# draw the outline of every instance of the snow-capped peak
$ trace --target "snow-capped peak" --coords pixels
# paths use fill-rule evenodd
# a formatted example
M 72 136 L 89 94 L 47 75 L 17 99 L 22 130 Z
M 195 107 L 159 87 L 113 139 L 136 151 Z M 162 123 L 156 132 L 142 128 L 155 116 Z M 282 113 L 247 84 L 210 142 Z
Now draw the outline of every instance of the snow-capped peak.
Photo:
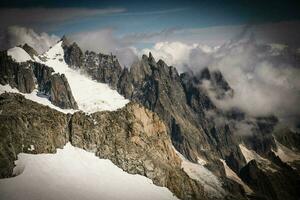
M 129 102 L 115 90 L 113 90 L 106 84 L 100 83 L 95 81 L 83 74 L 79 71 L 71 68 L 66 64 L 64 57 L 63 41 L 61 40 L 41 56 L 43 61 L 38 61 L 53 68 L 56 73 L 65 74 L 68 81 L 74 97 L 78 105 L 79 109 L 85 112 L 90 113 L 98 111 L 108 110 L 110 111 L 115 110 L 124 106 Z
M 11 56 L 13 60 L 17 62 L 21 62 L 32 61 L 32 58 L 31 57 L 23 48 L 19 47 L 14 47 L 12 48 L 7 51 L 7 55 Z

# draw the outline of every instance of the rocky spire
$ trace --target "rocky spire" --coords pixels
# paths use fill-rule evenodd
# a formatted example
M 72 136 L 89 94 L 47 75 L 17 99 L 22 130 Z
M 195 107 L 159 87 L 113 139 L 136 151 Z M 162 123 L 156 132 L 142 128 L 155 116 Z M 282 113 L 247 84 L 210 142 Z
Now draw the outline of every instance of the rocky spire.
M 20 47 L 23 48 L 33 59 L 34 54 L 36 56 L 38 56 L 38 55 L 37 51 L 26 43 L 22 46 Z
M 70 46 L 70 43 L 66 36 L 67 35 L 63 35 L 63 36 L 60 41 L 62 41 L 62 45 L 65 46 Z
M 149 62 L 154 63 L 155 63 L 155 61 L 154 57 L 153 57 L 151 52 L 149 52 L 149 59 L 148 57 Z

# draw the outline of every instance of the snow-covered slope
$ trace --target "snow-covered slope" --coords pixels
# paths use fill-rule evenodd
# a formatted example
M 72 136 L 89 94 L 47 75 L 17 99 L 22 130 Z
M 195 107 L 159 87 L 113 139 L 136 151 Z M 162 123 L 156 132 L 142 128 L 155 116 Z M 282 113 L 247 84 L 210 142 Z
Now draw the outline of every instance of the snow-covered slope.
M 273 151 L 283 162 L 290 163 L 297 160 L 300 160 L 300 155 L 283 145 L 281 144 L 276 140 L 275 140 L 277 148 L 276 152 L 274 149 Z
M 267 159 L 262 157 L 254 151 L 249 149 L 242 144 L 239 144 L 239 147 L 247 163 L 253 160 L 257 161 L 257 163 L 259 163 L 262 169 L 265 170 L 273 172 L 276 172 L 277 170 L 275 166 Z
M 30 56 L 23 48 L 19 47 L 14 47 L 12 48 L 7 51 L 7 55 L 11 56 L 16 62 L 24 62 L 32 60 L 32 58 Z
M 240 184 L 244 188 L 245 192 L 249 194 L 253 193 L 253 192 L 249 186 L 244 183 L 232 169 L 226 164 L 225 160 L 221 159 L 220 159 L 223 164 L 225 171 L 226 176 L 230 179 Z
M 0 179 L 0 199 L 13 200 L 29 199 L 32 200 L 55 200 L 59 199 L 70 200 L 136 200 L 173 200 L 178 199 L 166 188 L 154 185 L 150 179 L 139 175 L 132 175 L 125 172 L 116 166 L 111 161 L 104 159 L 100 159 L 93 154 L 72 146 L 69 142 L 63 149 L 58 149 L 56 154 L 41 154 L 35 155 L 20 153 L 14 171 L 16 177 L 5 179 Z
M 14 88 L 13 88 L 9 85 L 1 85 L 0 83 L 0 94 L 7 92 L 14 93 L 18 93 L 24 96 L 25 98 L 43 105 L 49 106 L 51 108 L 67 114 L 68 113 L 73 113 L 77 110 L 69 109 L 62 109 L 56 106 L 51 103 L 48 98 L 40 96 L 38 93 L 38 90 L 36 89 L 31 93 L 21 93 L 18 89 Z
M 113 90 L 106 84 L 100 83 L 93 80 L 76 70 L 69 68 L 64 59 L 64 51 L 62 47 L 62 41 L 60 41 L 45 53 L 42 57 L 46 59 L 45 61 L 38 61 L 49 66 L 53 68 L 57 72 L 65 75 L 68 81 L 72 91 L 74 97 L 78 105 L 80 110 L 89 113 L 106 110 L 112 111 L 122 107 L 129 102 L 115 90 Z
M 202 163 L 200 158 L 198 162 L 199 163 L 193 163 L 188 160 L 180 153 L 174 148 L 174 149 L 177 154 L 181 159 L 182 160 L 181 167 L 188 175 L 191 178 L 200 182 L 204 187 L 204 189 L 208 194 L 211 198 L 219 198 L 224 196 L 225 192 L 222 187 L 222 184 L 218 178 L 210 171 L 204 166 L 200 163 L 204 164 L 203 160 Z

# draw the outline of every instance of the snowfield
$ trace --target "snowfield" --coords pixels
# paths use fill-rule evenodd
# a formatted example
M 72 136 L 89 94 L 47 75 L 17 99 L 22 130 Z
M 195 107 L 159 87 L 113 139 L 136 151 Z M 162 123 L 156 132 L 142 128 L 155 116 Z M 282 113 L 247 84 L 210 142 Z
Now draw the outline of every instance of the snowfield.
M 277 148 L 277 151 L 273 150 L 272 150 L 275 154 L 276 155 L 284 162 L 288 163 L 292 163 L 293 161 L 300 160 L 300 155 L 292 150 L 281 144 L 276 140 L 275 140 Z
M 204 166 L 200 163 L 206 164 L 203 162 L 201 162 L 201 158 L 200 157 L 198 163 L 193 163 L 188 160 L 180 153 L 173 147 L 174 150 L 181 159 L 182 163 L 181 164 L 181 168 L 186 172 L 189 177 L 200 182 L 203 186 L 209 197 L 214 198 L 219 198 L 223 197 L 226 193 L 222 187 L 222 184 L 218 178 L 210 171 Z
M 53 68 L 56 73 L 65 74 L 71 88 L 74 97 L 78 105 L 79 109 L 83 111 L 88 113 L 92 113 L 97 111 L 101 111 L 105 110 L 112 111 L 122 107 L 126 105 L 129 101 L 119 94 L 116 90 L 112 90 L 107 84 L 97 82 L 91 79 L 85 75 L 76 70 L 69 68 L 64 59 L 64 51 L 62 47 L 62 41 L 60 41 L 46 52 L 43 56 L 47 61 L 38 61 Z
M 22 62 L 31 61 L 32 59 L 31 57 L 23 48 L 19 47 L 14 47 L 12 48 L 7 51 L 7 55 L 11 56 L 14 61 L 18 62 Z
M 14 61 L 19 62 L 33 61 L 41 63 L 53 68 L 56 73 L 65 74 L 76 102 L 77 102 L 79 109 L 87 113 L 91 113 L 99 111 L 113 111 L 123 107 L 130 101 L 126 99 L 115 90 L 111 89 L 107 84 L 101 83 L 98 82 L 79 72 L 80 71 L 69 68 L 64 59 L 64 51 L 62 47 L 62 41 L 60 41 L 41 56 L 43 60 L 36 56 L 35 55 L 33 60 L 30 55 L 23 49 L 19 47 L 15 47 L 8 50 L 7 54 L 12 57 Z M 21 93 L 23 95 L 27 98 L 34 101 L 50 107 L 65 113 L 72 113 L 76 110 L 65 109 L 61 109 L 53 105 L 49 104 L 47 99 L 37 95 L 37 91 L 34 91 L 29 95 Z M 2 91 L 4 90 L 10 92 L 15 92 L 20 93 L 18 90 L 14 89 L 14 91 L 6 86 L 4 87 L 0 85 Z
M 14 173 L 16 177 L 4 179 L 0 179 L 0 199 L 11 200 L 21 200 L 25 199 L 30 200 L 84 200 L 151 200 L 173 200 L 178 199 L 166 188 L 157 186 L 153 184 L 151 180 L 143 176 L 137 175 L 132 175 L 125 172 L 116 166 L 110 161 L 106 159 L 100 159 L 93 154 L 85 151 L 79 148 L 74 147 L 69 143 L 62 149 L 58 149 L 56 154 L 39 154 L 35 155 L 22 153 L 18 155 L 18 159 L 15 163 Z
M 262 157 L 254 151 L 249 149 L 242 144 L 239 144 L 239 147 L 247 163 L 248 163 L 252 160 L 258 161 L 256 162 L 262 165 L 261 166 L 262 170 L 270 171 L 272 172 L 276 172 L 277 170 L 273 164 L 267 159 Z

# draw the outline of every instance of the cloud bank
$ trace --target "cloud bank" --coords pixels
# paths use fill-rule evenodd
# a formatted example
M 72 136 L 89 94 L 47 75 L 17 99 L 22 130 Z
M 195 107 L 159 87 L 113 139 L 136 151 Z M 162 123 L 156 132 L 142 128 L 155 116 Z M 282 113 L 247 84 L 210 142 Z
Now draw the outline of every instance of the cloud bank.
M 130 43 L 126 42 L 120 38 L 116 37 L 114 34 L 114 29 L 110 28 L 105 28 L 107 29 L 102 29 L 95 31 L 88 31 L 84 32 L 76 33 L 72 35 L 68 36 L 69 37 L 71 41 L 75 41 L 84 51 L 89 50 L 106 54 L 110 54 L 111 53 L 117 56 L 118 60 L 119 60 L 121 65 L 124 66 L 130 67 L 133 62 L 137 59 L 137 54 L 136 50 L 137 49 L 130 45 L 133 43 Z
M 11 26 L 0 34 L 0 49 L 3 50 L 16 46 L 25 44 L 26 43 L 35 49 L 38 53 L 42 53 L 47 50 L 51 46 L 55 44 L 60 38 L 58 36 L 54 35 L 50 35 L 46 33 L 38 33 L 33 30 L 33 29 L 17 26 Z
M 151 49 L 143 49 L 144 54 L 151 51 L 156 59 L 163 59 L 170 65 L 174 65 L 182 72 L 191 69 L 196 72 L 206 67 L 212 70 L 220 70 L 234 91 L 234 98 L 218 99 L 208 85 L 201 85 L 207 89 L 209 95 L 217 106 L 222 109 L 227 110 L 234 108 L 238 108 L 252 116 L 260 116 L 275 115 L 286 122 L 293 123 L 299 123 L 300 115 L 300 107 L 298 106 L 300 101 L 300 58 L 299 49 L 280 44 L 264 44 L 256 40 L 252 34 L 239 34 L 239 37 L 235 38 L 219 47 L 212 47 L 195 44 L 190 45 L 178 42 L 171 42 L 158 43 Z

